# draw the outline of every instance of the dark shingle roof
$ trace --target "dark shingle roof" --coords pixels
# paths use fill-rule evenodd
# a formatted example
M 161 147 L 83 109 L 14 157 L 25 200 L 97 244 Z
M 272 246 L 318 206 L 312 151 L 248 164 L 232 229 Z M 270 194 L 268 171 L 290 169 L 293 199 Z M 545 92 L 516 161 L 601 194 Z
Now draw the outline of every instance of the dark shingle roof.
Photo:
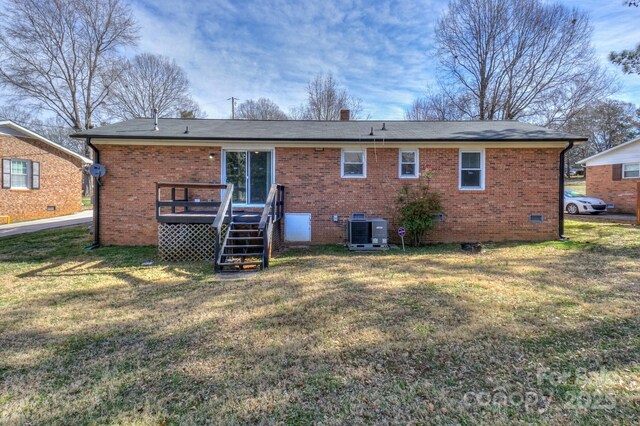
M 160 139 L 183 140 L 300 141 L 365 141 L 379 140 L 404 142 L 402 141 L 563 141 L 567 140 L 584 141 L 586 138 L 516 121 L 302 121 L 298 120 L 284 121 L 263 121 L 200 119 L 159 119 L 159 131 L 154 131 L 154 119 L 133 119 L 77 133 L 71 136 L 78 138 Z M 384 122 L 387 130 L 381 130 Z M 374 135 L 370 135 L 372 126 Z

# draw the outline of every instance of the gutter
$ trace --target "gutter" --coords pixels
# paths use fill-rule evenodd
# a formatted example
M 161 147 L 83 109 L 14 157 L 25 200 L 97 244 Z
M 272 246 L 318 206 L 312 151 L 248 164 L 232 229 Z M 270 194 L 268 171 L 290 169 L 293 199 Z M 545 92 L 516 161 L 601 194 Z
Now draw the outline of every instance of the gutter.
M 564 235 L 564 196 L 565 174 L 565 153 L 571 149 L 574 145 L 574 141 L 570 140 L 567 147 L 562 150 L 560 154 L 559 169 L 559 195 L 558 215 L 558 233 L 560 239 L 567 239 Z
M 106 139 L 115 140 L 119 139 L 132 140 L 162 140 L 178 142 L 194 141 L 229 142 L 292 142 L 296 143 L 313 142 L 332 142 L 338 144 L 346 142 L 360 143 L 384 141 L 389 143 L 393 143 L 397 142 L 401 143 L 412 142 L 416 143 L 425 142 L 470 143 L 531 142 L 559 142 L 563 140 L 557 137 L 553 138 L 532 138 L 520 137 L 516 138 L 512 137 L 508 138 L 469 138 L 465 139 L 459 138 L 401 138 L 385 137 L 384 132 L 374 136 L 366 135 L 356 138 L 322 138 L 260 137 L 231 137 L 197 136 L 181 137 L 178 135 L 169 136 L 159 135 L 146 135 L 142 136 L 138 135 L 102 135 L 72 134 L 71 137 L 75 138 L 90 137 L 94 139 Z M 576 141 L 586 142 L 588 138 L 577 138 Z
M 93 206 L 94 226 L 94 239 L 93 243 L 89 246 L 85 247 L 86 250 L 92 250 L 100 246 L 100 215 L 99 217 L 100 209 L 100 184 L 97 178 L 94 177 L 94 192 L 93 196 L 94 200 Z M 100 164 L 100 152 L 95 145 L 91 144 L 91 138 L 87 136 L 86 140 L 86 144 L 93 150 L 94 154 L 94 164 Z

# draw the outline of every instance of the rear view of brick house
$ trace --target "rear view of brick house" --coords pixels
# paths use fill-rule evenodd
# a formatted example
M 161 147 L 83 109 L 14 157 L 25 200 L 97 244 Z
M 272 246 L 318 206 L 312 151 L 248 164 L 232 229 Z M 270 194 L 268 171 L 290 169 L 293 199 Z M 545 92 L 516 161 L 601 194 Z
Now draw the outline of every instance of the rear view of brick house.
M 2 161 L 2 186 L 0 190 L 0 216 L 9 216 L 11 221 L 28 220 L 75 213 L 82 210 L 82 180 L 83 166 L 92 161 L 60 146 L 29 130 L 10 121 L 0 121 L 0 157 Z M 1 223 L 5 223 L 8 218 L 4 217 Z
M 585 142 L 585 138 L 513 121 L 474 122 L 348 121 L 262 121 L 189 119 L 159 119 L 156 127 L 153 119 L 135 119 L 72 135 L 87 140 L 106 169 L 95 218 L 99 222 L 96 242 L 108 245 L 158 244 L 159 215 L 158 186 L 171 182 L 233 184 L 233 212 L 263 211 L 273 184 L 281 185 L 284 196 L 284 243 L 345 243 L 347 218 L 356 211 L 389 220 L 393 237 L 396 227 L 395 200 L 402 185 L 417 185 L 419 173 L 426 169 L 433 171 L 432 188 L 441 194 L 445 217 L 430 236 L 432 242 L 543 240 L 558 238 L 561 221 L 560 200 L 562 153 L 573 144 Z M 218 198 L 188 195 L 184 202 L 209 201 L 211 206 L 223 203 L 224 190 Z M 303 222 L 304 232 L 288 239 L 294 220 Z

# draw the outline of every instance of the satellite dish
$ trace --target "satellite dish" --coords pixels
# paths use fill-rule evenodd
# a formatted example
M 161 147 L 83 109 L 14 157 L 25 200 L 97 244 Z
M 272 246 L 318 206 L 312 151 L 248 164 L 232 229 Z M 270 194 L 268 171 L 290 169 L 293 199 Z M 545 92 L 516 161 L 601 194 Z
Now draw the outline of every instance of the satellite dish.
M 89 171 L 90 175 L 96 178 L 98 178 L 102 177 L 106 174 L 106 170 L 104 166 L 100 164 L 96 163 L 94 163 L 89 167 Z

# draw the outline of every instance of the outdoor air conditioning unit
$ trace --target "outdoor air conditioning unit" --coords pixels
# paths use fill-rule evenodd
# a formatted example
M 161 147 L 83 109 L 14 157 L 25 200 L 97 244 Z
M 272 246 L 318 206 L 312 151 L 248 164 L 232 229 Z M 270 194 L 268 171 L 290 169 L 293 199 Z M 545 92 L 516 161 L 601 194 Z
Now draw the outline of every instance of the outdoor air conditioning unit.
M 388 222 L 380 218 L 367 218 L 364 213 L 354 213 L 348 221 L 348 246 L 349 250 L 384 250 L 388 249 Z

